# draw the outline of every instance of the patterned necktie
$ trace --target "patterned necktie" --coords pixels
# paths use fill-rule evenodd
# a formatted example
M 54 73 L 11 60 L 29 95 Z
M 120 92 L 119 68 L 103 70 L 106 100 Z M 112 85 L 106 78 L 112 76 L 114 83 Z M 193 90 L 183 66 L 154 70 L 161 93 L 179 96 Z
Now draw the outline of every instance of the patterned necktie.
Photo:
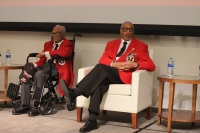
M 123 42 L 123 47 L 121 48 L 119 52 L 116 56 L 119 57 L 123 54 L 126 48 L 127 42 L 125 42 L 127 41 Z
M 58 44 L 55 44 L 55 46 L 54 50 L 57 50 L 58 46 Z

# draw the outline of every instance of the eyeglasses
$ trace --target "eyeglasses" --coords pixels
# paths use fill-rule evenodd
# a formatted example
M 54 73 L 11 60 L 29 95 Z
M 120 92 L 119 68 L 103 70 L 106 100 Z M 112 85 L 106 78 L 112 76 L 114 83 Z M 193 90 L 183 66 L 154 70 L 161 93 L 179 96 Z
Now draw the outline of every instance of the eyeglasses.
M 51 36 L 57 35 L 60 35 L 62 33 L 60 32 L 53 32 L 52 31 Z
M 122 29 L 123 32 L 127 32 L 129 29 L 129 32 L 133 32 L 134 30 L 134 28 L 119 28 Z

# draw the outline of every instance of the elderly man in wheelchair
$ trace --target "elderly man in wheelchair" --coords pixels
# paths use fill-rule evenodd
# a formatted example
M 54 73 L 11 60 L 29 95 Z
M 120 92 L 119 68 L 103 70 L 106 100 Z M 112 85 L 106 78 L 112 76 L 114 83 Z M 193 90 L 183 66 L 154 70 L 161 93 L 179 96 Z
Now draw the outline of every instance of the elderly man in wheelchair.
M 65 38 L 66 34 L 66 30 L 64 26 L 58 25 L 56 25 L 53 29 L 51 34 L 52 40 L 45 42 L 43 51 L 39 53 L 34 53 L 33 55 L 40 60 L 34 63 L 28 63 L 25 65 L 23 70 L 19 77 L 20 81 L 21 88 L 20 105 L 13 110 L 11 114 L 16 115 L 28 113 L 28 116 L 35 116 L 40 115 L 42 111 L 41 107 L 45 108 L 47 109 L 45 113 L 43 111 L 44 114 L 48 114 L 51 109 L 51 96 L 52 94 L 49 92 L 54 92 L 55 94 L 55 90 L 51 90 L 44 95 L 43 96 L 43 91 L 44 87 L 46 87 L 51 89 L 55 86 L 52 83 L 52 76 L 57 76 L 59 81 L 59 79 L 64 78 L 64 79 L 69 86 L 73 85 L 74 76 L 73 71 L 73 60 L 68 59 L 67 57 L 70 57 L 74 52 L 74 40 L 72 41 L 68 40 Z M 64 94 L 60 87 L 60 85 L 58 81 L 58 91 L 60 95 L 64 97 Z M 33 90 L 32 99 L 33 103 L 31 105 L 31 86 L 32 88 L 31 83 L 33 83 Z M 75 106 L 72 107 L 75 108 Z

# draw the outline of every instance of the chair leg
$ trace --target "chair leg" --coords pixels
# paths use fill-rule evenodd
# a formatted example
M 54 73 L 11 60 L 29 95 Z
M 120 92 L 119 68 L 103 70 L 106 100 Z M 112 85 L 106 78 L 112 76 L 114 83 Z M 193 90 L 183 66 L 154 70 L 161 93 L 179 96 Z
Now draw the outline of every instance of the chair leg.
M 79 107 L 77 107 L 77 122 L 81 122 L 82 120 L 82 118 L 83 108 Z
M 131 114 L 132 118 L 132 128 L 135 129 L 137 128 L 137 113 L 133 113 Z
M 146 108 L 147 120 L 150 120 L 151 118 L 151 107 L 147 107 L 149 108 Z

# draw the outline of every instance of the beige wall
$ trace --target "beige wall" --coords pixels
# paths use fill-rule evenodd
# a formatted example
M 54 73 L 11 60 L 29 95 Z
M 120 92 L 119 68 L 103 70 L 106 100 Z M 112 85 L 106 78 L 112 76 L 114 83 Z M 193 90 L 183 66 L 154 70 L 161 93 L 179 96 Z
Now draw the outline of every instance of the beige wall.
M 169 36 L 140 35 L 136 35 L 137 38 L 149 45 L 149 48 L 153 48 L 155 51 L 154 57 L 154 61 L 156 65 L 156 70 L 154 74 L 154 88 L 152 93 L 153 97 L 153 106 L 157 108 L 158 100 L 158 85 L 157 76 L 161 74 L 166 74 L 167 68 L 167 62 L 170 57 L 174 58 L 175 65 L 174 74 L 179 75 L 192 75 L 197 76 L 199 72 L 198 67 L 200 64 L 200 37 L 191 37 Z M 44 42 L 50 39 L 50 33 L 42 32 L 26 32 L 4 31 L 0 31 L 0 49 L 2 53 L 2 60 L 4 60 L 6 50 L 9 49 L 12 54 L 12 63 L 19 64 L 24 64 L 26 60 L 26 56 L 31 52 L 37 52 L 42 50 Z M 75 76 L 75 82 L 77 78 L 77 72 L 78 68 L 95 65 L 98 61 L 105 47 L 106 43 L 111 40 L 119 37 L 119 35 L 105 34 L 88 34 L 82 33 L 83 37 L 81 38 L 77 37 L 76 42 L 75 53 L 75 64 L 74 68 Z M 176 86 L 176 93 L 174 101 L 174 108 L 187 110 L 191 109 L 191 91 L 192 85 L 178 84 Z M 9 82 L 18 83 L 18 76 L 21 70 L 9 70 Z M 165 83 L 164 105 L 163 105 L 166 109 L 168 106 L 168 88 L 169 84 Z M 0 74 L 0 90 L 3 90 L 3 75 L 4 73 L 1 69 Z M 200 87 L 198 87 L 197 106 L 197 110 L 200 110 Z M 71 39 L 73 34 L 67 34 L 67 38 Z

